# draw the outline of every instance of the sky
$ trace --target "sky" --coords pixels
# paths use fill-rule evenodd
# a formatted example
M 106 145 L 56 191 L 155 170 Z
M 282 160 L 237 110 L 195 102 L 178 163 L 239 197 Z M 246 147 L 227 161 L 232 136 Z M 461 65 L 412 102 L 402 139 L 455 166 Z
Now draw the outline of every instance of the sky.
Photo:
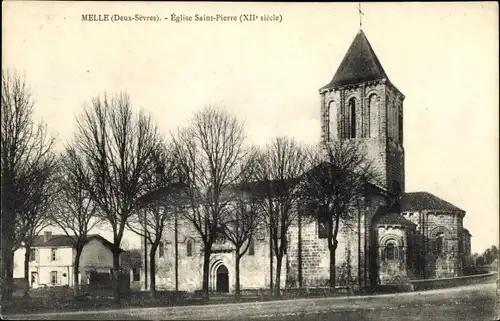
M 330 81 L 360 26 L 358 3 L 264 3 L 56 2 L 3 1 L 2 6 L 2 68 L 15 68 L 24 74 L 36 97 L 35 117 L 45 122 L 60 144 L 71 138 L 75 125 L 75 118 L 90 99 L 105 92 L 109 94 L 128 91 L 135 109 L 151 113 L 164 135 L 187 123 L 194 112 L 209 104 L 227 109 L 244 122 L 249 142 L 262 146 L 275 136 L 287 135 L 307 144 L 318 143 L 320 136 L 320 98 L 318 89 Z M 472 233 L 472 252 L 481 252 L 490 245 L 499 243 L 498 120 L 498 6 L 496 2 L 471 2 L 467 3 L 362 3 L 362 27 L 390 80 L 404 95 L 404 132 L 406 191 L 428 191 L 466 210 L 464 225 Z M 278 16 L 280 21 L 183 21 L 178 23 L 171 20 L 173 14 L 180 16 L 211 15 L 237 16 L 248 14 Z M 82 21 L 82 14 L 150 15 L 160 18 L 157 22 L 138 21 L 98 22 Z M 125 243 L 138 245 L 138 238 L 130 237 Z M 111 240 L 110 231 L 103 234 Z

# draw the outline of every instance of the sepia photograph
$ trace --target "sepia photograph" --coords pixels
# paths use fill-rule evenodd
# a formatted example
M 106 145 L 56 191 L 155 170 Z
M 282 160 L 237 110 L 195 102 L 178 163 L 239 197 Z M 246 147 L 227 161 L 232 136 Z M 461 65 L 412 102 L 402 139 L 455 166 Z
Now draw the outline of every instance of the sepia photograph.
M 2 1 L 2 29 L 0 313 L 4 320 L 338 320 L 393 321 L 500 320 L 499 101 L 499 44 L 498 3 L 486 1 L 452 2 L 290 2 L 14 1 Z

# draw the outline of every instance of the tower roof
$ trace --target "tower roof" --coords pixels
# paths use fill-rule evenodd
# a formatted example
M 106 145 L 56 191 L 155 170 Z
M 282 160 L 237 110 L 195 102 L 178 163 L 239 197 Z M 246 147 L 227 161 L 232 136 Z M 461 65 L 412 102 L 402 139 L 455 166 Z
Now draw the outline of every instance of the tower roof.
M 384 79 L 388 79 L 388 78 L 379 60 L 373 50 L 363 31 L 359 30 L 342 61 L 331 82 L 325 86 L 320 89 L 322 89 L 355 84 L 364 82 Z

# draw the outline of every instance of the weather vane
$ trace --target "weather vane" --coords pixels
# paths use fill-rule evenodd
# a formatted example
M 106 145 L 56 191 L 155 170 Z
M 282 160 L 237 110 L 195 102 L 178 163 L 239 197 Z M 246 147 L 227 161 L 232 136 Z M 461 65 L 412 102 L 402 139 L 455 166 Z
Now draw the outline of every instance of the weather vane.
M 361 2 L 359 2 L 358 5 L 359 19 L 360 25 L 360 29 L 362 29 L 362 17 L 364 14 L 361 9 Z

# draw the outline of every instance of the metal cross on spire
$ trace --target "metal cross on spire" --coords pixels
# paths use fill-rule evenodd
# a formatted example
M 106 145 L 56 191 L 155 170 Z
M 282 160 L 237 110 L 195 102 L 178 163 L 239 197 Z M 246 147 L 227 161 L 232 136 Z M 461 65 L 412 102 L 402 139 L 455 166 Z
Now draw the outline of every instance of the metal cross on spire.
M 360 25 L 360 29 L 362 29 L 362 17 L 364 14 L 361 9 L 361 2 L 358 3 L 359 20 Z

